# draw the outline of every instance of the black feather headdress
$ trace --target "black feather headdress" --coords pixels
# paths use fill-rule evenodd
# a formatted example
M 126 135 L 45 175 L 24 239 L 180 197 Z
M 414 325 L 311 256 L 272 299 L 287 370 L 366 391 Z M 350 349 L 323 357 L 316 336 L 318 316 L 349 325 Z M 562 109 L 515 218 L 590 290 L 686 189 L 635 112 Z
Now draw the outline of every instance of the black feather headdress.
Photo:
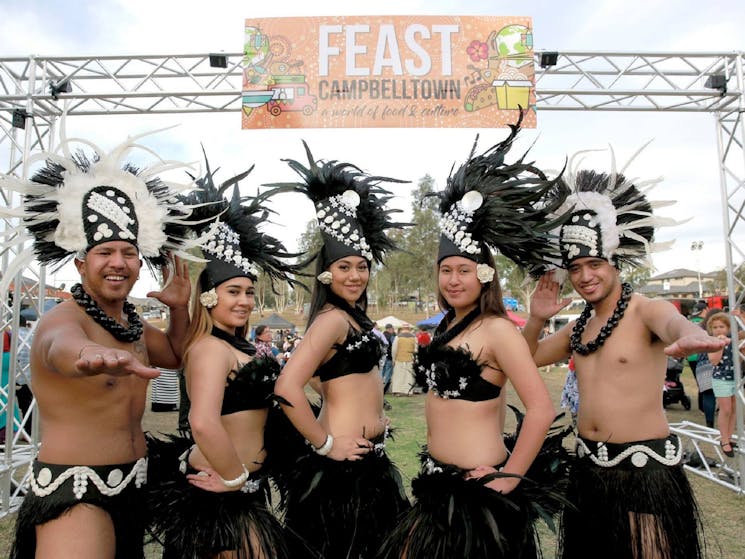
M 560 218 L 549 219 L 550 212 L 560 205 L 566 193 L 557 179 L 548 180 L 543 172 L 525 160 L 526 154 L 513 163 L 506 163 L 505 159 L 518 133 L 522 119 L 522 112 L 517 123 L 510 126 L 511 132 L 507 138 L 480 155 L 475 154 L 478 141 L 477 137 L 468 160 L 451 174 L 443 191 L 432 195 L 440 197 L 441 237 L 437 262 L 449 256 L 462 256 L 483 264 L 491 250 L 498 249 L 502 254 L 533 273 L 549 258 L 558 256 L 557 244 L 548 242 L 553 230 L 560 222 Z
M 297 283 L 293 275 L 297 273 L 299 266 L 285 260 L 299 256 L 287 251 L 281 242 L 275 238 L 259 231 L 259 223 L 265 223 L 270 212 L 262 205 L 269 196 L 241 197 L 238 188 L 239 181 L 249 175 L 254 166 L 217 186 L 214 181 L 214 174 L 205 156 L 206 174 L 195 181 L 198 188 L 183 199 L 185 206 L 193 208 L 191 218 L 196 223 L 195 230 L 207 239 L 201 247 L 208 262 L 201 278 L 203 292 L 209 290 L 226 280 L 237 277 L 250 277 L 254 282 L 262 271 L 271 277 L 273 287 L 276 281 L 284 281 L 293 284 Z M 232 186 L 233 190 L 231 199 L 225 198 L 225 193 Z
M 307 144 L 303 142 L 308 159 L 308 167 L 294 160 L 285 159 L 289 166 L 302 178 L 301 182 L 268 184 L 278 191 L 294 191 L 306 195 L 315 205 L 316 215 L 323 240 L 322 251 L 324 262 L 328 264 L 345 256 L 354 255 L 363 257 L 372 262 L 382 262 L 385 253 L 396 247 L 386 234 L 386 230 L 403 227 L 407 224 L 391 222 L 390 215 L 401 210 L 385 208 L 392 194 L 380 186 L 380 182 L 403 183 L 409 182 L 390 178 L 368 175 L 352 164 L 335 161 L 315 161 Z
M 558 267 L 565 268 L 576 258 L 595 257 L 605 259 L 616 265 L 640 266 L 645 264 L 650 253 L 665 247 L 654 243 L 655 227 L 677 224 L 675 220 L 655 216 L 653 212 L 655 208 L 666 206 L 673 202 L 651 201 L 647 199 L 646 192 L 659 182 L 660 178 L 644 181 L 627 178 L 623 173 L 628 164 L 620 171 L 616 171 L 614 155 L 611 148 L 612 165 L 609 173 L 576 168 L 581 160 L 578 156 L 588 152 L 581 152 L 570 159 L 569 167 L 562 178 L 570 193 L 555 212 L 555 216 L 566 216 L 566 222 L 559 230 L 561 257 Z
M 6 175 L 0 176 L 4 188 L 17 192 L 22 196 L 23 204 L 17 208 L 0 208 L 0 217 L 19 218 L 20 225 L 2 232 L 8 240 L 4 247 L 17 246 L 19 255 L 6 270 L 0 290 L 20 270 L 29 264 L 35 256 L 41 264 L 61 266 L 75 255 L 83 258 L 86 251 L 97 244 L 113 241 L 125 241 L 135 245 L 150 268 L 166 265 L 169 254 L 190 258 L 186 251 L 198 242 L 189 238 L 189 213 L 177 199 L 177 195 L 193 187 L 191 183 L 168 182 L 157 175 L 188 165 L 158 158 L 151 165 L 139 168 L 123 158 L 136 149 L 155 155 L 150 149 L 136 142 L 148 133 L 129 138 L 108 153 L 89 141 L 66 137 L 65 117 L 60 121 L 60 145 L 54 152 L 43 152 L 29 159 L 30 166 L 42 160 L 44 165 L 28 181 Z M 33 251 L 20 250 L 28 239 L 24 233 L 25 228 L 33 239 Z M 73 151 L 72 146 L 77 143 L 93 149 L 92 158 L 82 150 Z

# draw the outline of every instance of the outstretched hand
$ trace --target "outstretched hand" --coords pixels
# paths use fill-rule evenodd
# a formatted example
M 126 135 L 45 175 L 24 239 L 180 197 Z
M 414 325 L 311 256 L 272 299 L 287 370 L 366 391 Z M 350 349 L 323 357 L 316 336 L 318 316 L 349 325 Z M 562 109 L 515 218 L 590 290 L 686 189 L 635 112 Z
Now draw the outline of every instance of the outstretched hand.
M 125 350 L 109 348 L 97 345 L 91 345 L 83 348 L 78 359 L 75 363 L 76 370 L 83 375 L 107 374 L 116 376 L 135 375 L 147 379 L 153 379 L 160 375 L 159 370 L 142 364 L 133 354 Z
M 172 261 L 173 275 L 170 282 L 168 281 L 171 276 L 171 267 L 166 265 L 162 268 L 164 288 L 159 291 L 154 291 L 148 292 L 146 296 L 154 298 L 170 308 L 179 307 L 187 307 L 188 305 L 191 292 L 191 287 L 188 270 L 188 264 L 182 261 L 182 259 L 174 256 Z
M 559 299 L 561 288 L 560 284 L 553 279 L 554 271 L 549 271 L 540 278 L 531 297 L 529 311 L 531 316 L 541 319 L 544 321 L 549 319 L 571 303 L 571 298 L 565 298 Z
M 729 343 L 730 339 L 726 337 L 721 338 L 710 336 L 703 331 L 699 334 L 694 334 L 683 336 L 671 344 L 664 348 L 664 353 L 669 356 L 677 358 L 682 358 L 692 354 L 701 353 L 712 353 L 721 350 Z

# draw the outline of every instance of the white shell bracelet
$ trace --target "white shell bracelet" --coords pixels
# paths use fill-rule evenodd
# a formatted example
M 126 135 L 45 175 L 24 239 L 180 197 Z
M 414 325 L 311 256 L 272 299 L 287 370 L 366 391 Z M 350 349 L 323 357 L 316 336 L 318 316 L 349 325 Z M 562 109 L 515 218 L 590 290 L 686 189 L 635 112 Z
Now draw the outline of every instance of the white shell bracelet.
M 310 445 L 316 453 L 321 456 L 325 456 L 332 450 L 334 440 L 332 435 L 328 434 L 326 439 L 323 445 L 317 448 Z
M 236 478 L 231 480 L 227 480 L 220 478 L 223 484 L 227 487 L 232 489 L 243 486 L 249 477 L 249 472 L 246 467 L 246 466 L 242 464 L 243 472 Z

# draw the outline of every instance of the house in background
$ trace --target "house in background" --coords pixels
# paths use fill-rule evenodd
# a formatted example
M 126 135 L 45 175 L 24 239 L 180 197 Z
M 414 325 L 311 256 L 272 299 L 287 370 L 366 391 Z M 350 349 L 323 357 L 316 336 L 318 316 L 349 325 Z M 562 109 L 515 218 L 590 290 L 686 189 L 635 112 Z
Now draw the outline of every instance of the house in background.
M 651 298 L 662 298 L 670 300 L 683 314 L 687 314 L 695 302 L 700 299 L 708 299 L 720 295 L 717 285 L 721 272 L 700 273 L 689 269 L 676 269 L 648 278 L 646 285 L 637 288 L 637 292 Z

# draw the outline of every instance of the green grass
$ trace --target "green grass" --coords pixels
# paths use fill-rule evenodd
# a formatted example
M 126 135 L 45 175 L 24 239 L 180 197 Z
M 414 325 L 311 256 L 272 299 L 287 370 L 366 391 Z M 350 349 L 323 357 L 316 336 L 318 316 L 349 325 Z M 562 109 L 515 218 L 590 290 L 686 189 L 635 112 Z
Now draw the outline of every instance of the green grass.
M 708 558 L 741 559 L 745 556 L 745 538 L 742 531 L 745 526 L 745 498 L 719 485 L 694 475 L 688 474 L 700 505 L 710 546 Z M 421 445 L 425 442 L 426 430 L 424 419 L 424 397 L 419 395 L 408 397 L 394 397 L 389 395 L 387 399 L 392 408 L 388 413 L 394 428 L 394 439 L 387 446 L 390 455 L 401 470 L 407 485 L 419 469 L 418 456 Z M 686 420 L 703 423 L 703 416 L 695 407 L 696 388 L 690 371 L 686 368 L 682 379 L 686 388 L 686 392 L 694 401 L 693 409 L 687 412 L 678 404 L 671 406 L 667 411 L 670 422 Z M 147 410 L 143 422 L 146 430 L 165 432 L 176 431 L 177 413 L 153 413 Z M 543 376 L 557 409 L 566 368 L 555 367 L 550 373 Z M 13 514 L 0 520 L 0 557 L 7 557 L 12 536 Z M 554 559 L 555 537 L 545 526 L 539 525 L 545 559 Z M 160 550 L 153 546 L 146 549 L 146 557 L 160 557 Z M 513 390 L 507 390 L 508 402 L 521 408 Z M 514 429 L 514 420 L 508 412 L 506 431 Z

